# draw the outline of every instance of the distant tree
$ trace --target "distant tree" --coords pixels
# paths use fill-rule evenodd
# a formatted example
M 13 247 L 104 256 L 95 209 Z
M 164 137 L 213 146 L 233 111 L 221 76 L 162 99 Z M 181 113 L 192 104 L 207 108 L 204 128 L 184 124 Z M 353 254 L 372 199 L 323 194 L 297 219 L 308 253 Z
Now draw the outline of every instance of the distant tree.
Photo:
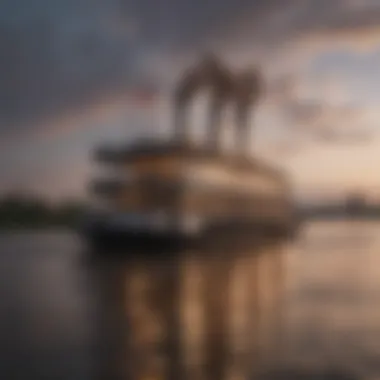
M 0 227 L 8 227 L 12 228 L 23 227 L 43 227 L 57 225 L 72 226 L 84 211 L 85 207 L 79 201 L 68 201 L 55 206 L 51 205 L 44 199 L 35 195 L 29 194 L 9 194 L 0 199 Z
M 351 215 L 352 215 L 364 212 L 366 208 L 366 199 L 360 194 L 352 194 L 347 198 L 345 206 L 346 208 L 346 212 Z
M 84 204 L 78 201 L 74 200 L 70 200 L 61 203 L 60 205 L 56 207 L 55 216 L 57 224 L 70 225 L 74 225 L 83 214 L 85 210 Z

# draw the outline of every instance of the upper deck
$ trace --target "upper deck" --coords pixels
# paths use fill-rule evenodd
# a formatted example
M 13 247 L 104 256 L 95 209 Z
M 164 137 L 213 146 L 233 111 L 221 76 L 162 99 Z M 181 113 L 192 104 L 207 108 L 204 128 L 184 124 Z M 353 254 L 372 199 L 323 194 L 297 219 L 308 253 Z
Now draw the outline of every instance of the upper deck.
M 162 167 L 188 166 L 192 166 L 196 164 L 222 168 L 227 171 L 242 174 L 250 174 L 255 173 L 264 175 L 281 180 L 285 180 L 284 173 L 279 169 L 267 164 L 255 157 L 251 157 L 230 153 L 215 151 L 194 145 L 168 141 L 152 141 L 148 140 L 118 147 L 106 146 L 99 147 L 95 152 L 94 158 L 98 162 L 104 163 L 109 165 L 138 168 L 142 170 L 148 168 L 160 171 Z

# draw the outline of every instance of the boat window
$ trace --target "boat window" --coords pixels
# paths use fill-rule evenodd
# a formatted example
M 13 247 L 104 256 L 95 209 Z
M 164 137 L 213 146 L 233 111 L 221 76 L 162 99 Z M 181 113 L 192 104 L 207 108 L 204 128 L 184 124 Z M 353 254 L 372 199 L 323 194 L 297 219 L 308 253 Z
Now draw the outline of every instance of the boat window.
M 151 173 L 160 176 L 172 175 L 178 172 L 179 164 L 178 160 L 174 159 L 171 157 L 161 157 L 159 158 L 155 157 L 150 158 L 145 158 L 140 160 L 134 161 L 136 162 L 125 164 L 134 174 L 138 175 L 142 175 L 147 173 Z
M 238 193 L 244 193 L 246 192 L 258 194 L 280 194 L 283 190 L 283 186 L 280 182 L 262 175 L 249 176 L 238 175 L 224 171 L 205 168 L 190 168 L 185 175 L 187 186 L 194 188 L 225 188 Z

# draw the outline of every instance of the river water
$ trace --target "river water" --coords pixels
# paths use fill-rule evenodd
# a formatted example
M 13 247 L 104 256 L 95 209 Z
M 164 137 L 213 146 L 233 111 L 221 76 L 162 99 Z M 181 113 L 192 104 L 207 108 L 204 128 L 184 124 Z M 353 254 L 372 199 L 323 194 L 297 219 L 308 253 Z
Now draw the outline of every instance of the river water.
M 0 379 L 170 379 L 243 379 L 248 377 L 283 378 L 343 378 L 380 379 L 380 264 L 380 222 L 315 222 L 307 224 L 294 242 L 257 241 L 247 246 L 221 244 L 201 251 L 191 250 L 169 254 L 157 253 L 153 258 L 133 248 L 116 257 L 109 252 L 95 257 L 76 234 L 66 231 L 2 233 L 0 237 Z

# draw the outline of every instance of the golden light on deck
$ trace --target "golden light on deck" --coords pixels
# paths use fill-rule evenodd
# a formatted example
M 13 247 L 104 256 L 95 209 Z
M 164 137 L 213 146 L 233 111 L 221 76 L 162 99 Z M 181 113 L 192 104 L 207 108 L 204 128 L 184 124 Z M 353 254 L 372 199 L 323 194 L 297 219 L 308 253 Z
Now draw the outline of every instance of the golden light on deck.
M 126 164 L 126 168 L 130 169 L 136 174 L 158 174 L 161 176 L 170 176 L 178 173 L 181 167 L 181 163 L 177 157 L 144 157 L 136 160 L 132 162 Z
M 117 203 L 120 207 L 137 208 L 138 208 L 140 203 L 141 203 L 141 197 L 136 190 L 136 189 L 129 188 L 124 190 L 123 191 L 117 199 Z

